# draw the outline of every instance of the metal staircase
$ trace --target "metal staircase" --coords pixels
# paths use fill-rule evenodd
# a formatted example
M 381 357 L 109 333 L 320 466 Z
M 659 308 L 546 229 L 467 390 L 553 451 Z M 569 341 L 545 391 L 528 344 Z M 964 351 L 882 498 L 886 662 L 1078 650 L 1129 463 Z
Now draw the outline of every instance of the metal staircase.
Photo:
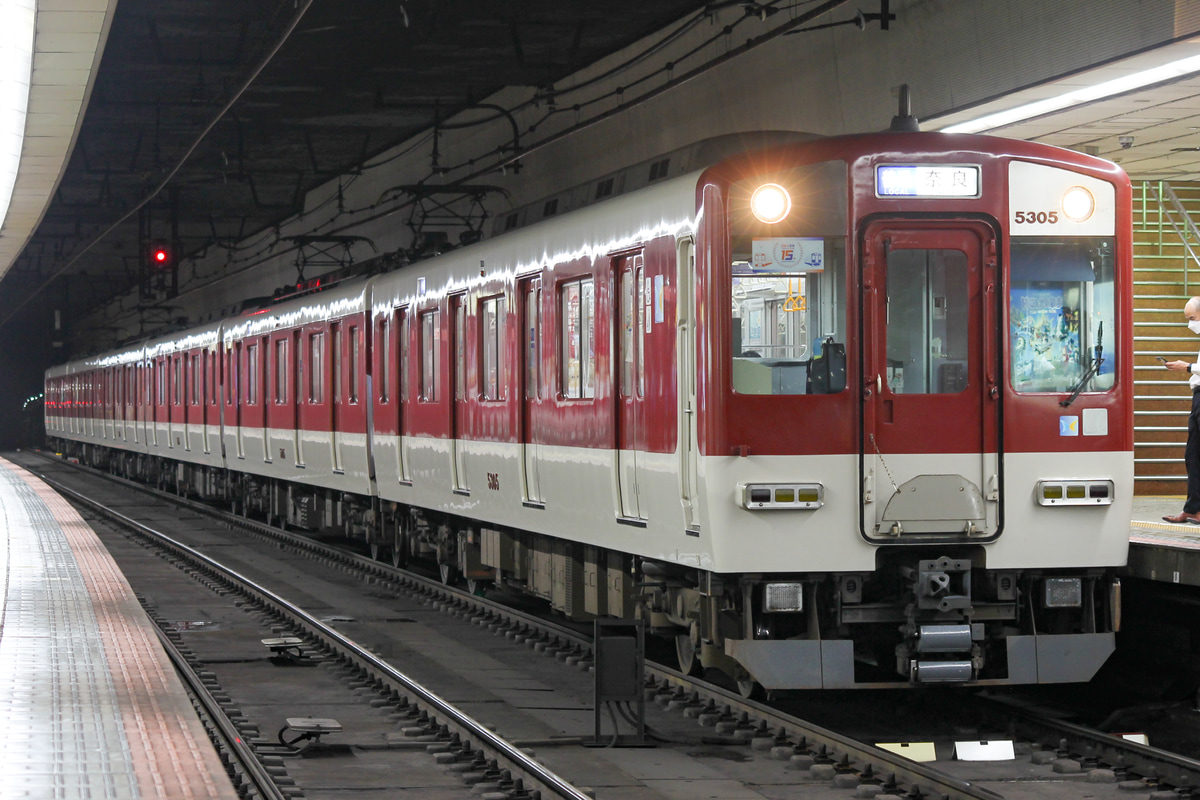
M 1135 492 L 1140 495 L 1181 495 L 1187 491 L 1183 454 L 1191 398 L 1186 375 L 1166 371 L 1155 357 L 1196 361 L 1200 340 L 1184 326 L 1182 308 L 1193 291 L 1200 293 L 1200 233 L 1191 219 L 1200 212 L 1200 184 L 1168 184 L 1164 182 L 1145 181 L 1135 187 L 1134 219 L 1135 439 Z

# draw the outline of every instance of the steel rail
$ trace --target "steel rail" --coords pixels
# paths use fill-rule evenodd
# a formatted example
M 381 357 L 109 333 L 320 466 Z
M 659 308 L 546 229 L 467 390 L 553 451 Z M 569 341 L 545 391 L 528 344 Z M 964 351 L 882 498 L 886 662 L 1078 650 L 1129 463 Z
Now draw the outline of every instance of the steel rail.
M 186 659 L 165 633 L 156 625 L 154 625 L 160 644 L 173 664 L 177 673 L 186 684 L 189 692 L 203 708 L 212 723 L 210 738 L 219 738 L 222 746 L 242 769 L 246 780 L 250 782 L 259 796 L 268 800 L 288 800 L 291 796 L 278 785 L 271 774 L 258 758 L 254 749 L 246 743 L 241 734 Z
M 339 650 L 374 670 L 386 680 L 401 687 L 404 692 L 414 695 L 441 719 L 503 758 L 523 776 L 564 800 L 594 800 L 591 797 L 499 736 L 384 660 L 297 606 L 247 577 L 165 534 L 111 509 L 43 474 L 38 474 L 39 478 L 61 493 L 70 497 L 128 528 L 132 529 L 200 565 L 222 579 L 253 595 L 263 604 L 272 606 L 289 616 L 312 637 L 321 641 L 332 650 Z
M 997 697 L 979 697 L 980 700 L 995 707 L 996 712 L 1014 721 L 1016 731 L 1029 739 L 1067 752 L 1086 761 L 1106 764 L 1118 770 L 1129 771 L 1144 778 L 1169 785 L 1185 796 L 1200 789 L 1200 760 L 1195 759 L 1088 728 L 1082 725 L 1038 714 Z
M 931 795 L 953 800 L 1003 800 L 999 794 L 911 760 L 781 712 L 766 705 L 656 663 L 646 665 L 647 690 L 658 692 L 669 686 L 735 714 L 746 713 L 752 720 L 786 736 L 801 739 L 816 752 L 823 751 L 833 761 L 843 761 L 842 768 L 878 777 L 882 771 L 890 783 L 903 783 L 913 797 Z M 357 571 L 437 598 L 452 609 L 465 612 L 483 623 L 493 623 L 523 630 L 554 648 L 575 650 L 584 658 L 591 656 L 592 639 L 572 629 L 384 563 L 191 500 L 80 465 L 52 459 L 85 472 L 243 528 L 257 535 L 294 546 L 320 557 L 341 562 Z M 197 553 L 202 560 L 212 562 L 207 556 Z M 318 621 L 321 630 L 328 628 Z M 368 653 L 371 660 L 381 661 Z

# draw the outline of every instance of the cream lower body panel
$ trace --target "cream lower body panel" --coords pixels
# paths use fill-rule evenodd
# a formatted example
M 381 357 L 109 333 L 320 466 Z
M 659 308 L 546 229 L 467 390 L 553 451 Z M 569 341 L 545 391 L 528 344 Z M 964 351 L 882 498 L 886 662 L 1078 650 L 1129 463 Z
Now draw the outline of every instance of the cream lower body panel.
M 242 428 L 240 452 L 237 428 L 224 428 L 225 464 L 230 470 L 281 480 L 367 496 L 373 492 L 369 472 L 367 437 L 364 433 L 338 433 L 335 439 L 329 432 L 300 431 L 300 461 L 296 460 L 296 432 L 290 429 Z M 334 455 L 334 446 L 339 448 L 337 460 Z
M 543 508 L 525 504 L 524 452 L 520 444 L 459 441 L 460 488 L 456 493 L 451 440 L 394 436 L 377 438 L 375 453 L 378 485 L 381 498 L 723 573 L 752 572 L 861 572 L 874 570 L 877 548 L 906 544 L 905 537 L 870 543 L 860 533 L 859 461 L 857 455 L 713 457 L 700 458 L 697 503 L 698 532 L 685 530 L 677 454 L 638 454 L 638 492 L 644 527 L 619 518 L 616 452 L 582 448 L 540 446 L 537 467 Z M 1132 499 L 1132 453 L 1110 453 L 1026 453 L 1004 455 L 1003 530 L 992 542 L 980 536 L 991 569 L 1122 566 L 1128 549 L 1128 522 Z M 742 483 L 803 482 L 823 484 L 825 505 L 815 510 L 750 511 L 741 506 Z M 1117 489 L 1112 505 L 1050 508 L 1035 504 L 1036 481 L 1063 477 L 1113 479 Z M 947 459 L 936 456 L 888 456 L 888 464 L 898 475 L 946 472 Z M 400 446 L 411 483 L 401 482 L 398 469 Z M 989 519 L 999 520 L 999 503 L 990 502 Z
M 374 450 L 377 484 L 380 498 L 496 524 L 639 555 L 711 569 L 713 561 L 709 541 L 685 532 L 677 471 L 677 455 L 637 453 L 640 519 L 620 519 L 616 451 L 583 448 L 538 446 L 536 465 L 541 502 L 531 502 L 526 481 L 524 446 L 518 443 L 459 441 L 453 445 L 460 451 L 455 455 L 450 439 L 387 436 L 375 438 Z M 402 457 L 410 482 L 401 481 L 399 466 Z M 455 485 L 455 457 L 460 467 Z
M 790 456 L 709 457 L 701 460 L 701 528 L 713 538 L 717 572 L 796 571 L 832 572 L 871 571 L 875 568 L 875 551 L 880 547 L 902 545 L 907 541 L 903 535 L 886 541 L 868 542 L 860 532 L 861 499 L 858 455 Z M 998 503 L 1003 502 L 1003 530 L 990 542 L 986 536 L 973 537 L 984 546 L 989 569 L 1101 567 L 1122 566 L 1126 561 L 1133 486 L 1133 458 L 1130 452 L 1006 454 L 1003 459 L 1004 480 L 1000 502 L 988 502 L 988 520 L 1000 520 Z M 806 482 L 823 484 L 825 505 L 815 510 L 747 510 L 741 506 L 740 485 L 761 482 Z M 1113 479 L 1116 488 L 1112 504 L 1089 507 L 1046 507 L 1036 504 L 1035 490 L 1038 480 L 1061 478 Z M 886 461 L 900 484 L 904 475 L 947 473 L 952 461 L 940 456 L 886 456 Z M 886 503 L 892 491 L 891 485 L 875 475 L 876 503 Z M 869 524 L 874 517 L 873 508 L 864 515 Z

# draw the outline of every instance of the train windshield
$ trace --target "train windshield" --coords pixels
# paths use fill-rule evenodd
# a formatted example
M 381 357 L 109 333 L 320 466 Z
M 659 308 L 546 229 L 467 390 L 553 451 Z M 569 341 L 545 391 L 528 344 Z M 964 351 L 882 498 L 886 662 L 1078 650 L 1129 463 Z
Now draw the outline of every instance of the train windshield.
M 733 390 L 738 393 L 785 395 L 838 393 L 845 389 L 845 200 L 846 168 L 842 161 L 798 167 L 763 179 L 740 181 L 730 188 L 732 243 L 730 328 Z M 764 185 L 784 198 L 775 207 L 778 218 L 768 222 L 751 210 L 752 196 Z
M 1113 388 L 1115 372 L 1115 263 L 1113 239 L 1097 237 L 1089 238 L 1074 237 L 1052 238 L 1013 237 L 1010 249 L 1009 340 L 1012 388 L 1027 393 L 1046 392 L 1103 391 Z

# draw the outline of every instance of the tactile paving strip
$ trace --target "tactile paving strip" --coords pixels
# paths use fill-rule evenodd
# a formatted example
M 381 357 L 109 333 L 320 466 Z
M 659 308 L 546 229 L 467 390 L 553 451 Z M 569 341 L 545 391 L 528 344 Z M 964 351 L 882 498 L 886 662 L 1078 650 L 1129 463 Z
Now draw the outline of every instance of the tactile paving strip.
M 1185 523 L 1181 524 L 1163 522 L 1135 520 L 1131 522 L 1130 541 L 1134 543 L 1161 545 L 1177 547 L 1194 548 L 1200 547 L 1200 526 Z
M 146 616 L 128 584 L 92 530 L 67 503 L 43 483 L 4 459 L 0 461 L 0 601 L 0 797 L 86 798 L 237 798 L 236 794 Z

